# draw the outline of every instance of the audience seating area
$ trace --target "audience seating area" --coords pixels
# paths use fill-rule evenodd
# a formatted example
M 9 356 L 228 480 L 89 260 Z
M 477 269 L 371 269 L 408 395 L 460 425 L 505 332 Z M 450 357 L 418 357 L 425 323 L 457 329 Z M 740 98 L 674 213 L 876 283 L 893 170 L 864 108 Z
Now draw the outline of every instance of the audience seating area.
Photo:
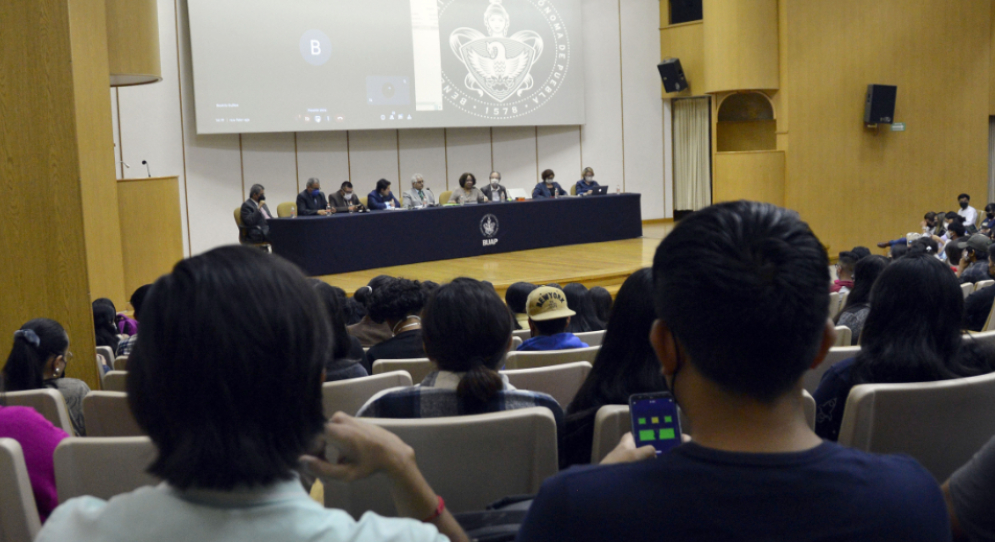
M 411 375 L 405 371 L 393 371 L 366 377 L 330 382 L 326 382 L 322 387 L 324 414 L 329 418 L 337 412 L 344 412 L 353 416 L 363 405 L 367 400 L 377 393 L 384 390 L 401 387 L 411 386 L 413 382 Z
M 29 541 L 34 539 L 41 527 L 39 515 L 33 494 L 21 445 L 16 440 L 8 438 L 0 438 L 0 541 Z
M 129 407 L 127 393 L 112 391 L 91 391 L 83 400 L 83 411 L 87 426 L 87 436 L 92 437 L 127 437 L 145 435 L 134 418 Z
M 48 388 L 35 390 L 12 392 L 7 392 L 3 396 L 7 406 L 22 406 L 34 408 L 40 414 L 55 426 L 72 435 L 73 431 L 65 400 L 62 394 L 56 390 Z
M 88 495 L 107 500 L 118 494 L 132 491 L 143 486 L 156 485 L 160 482 L 145 471 L 155 458 L 156 450 L 149 437 L 123 437 L 111 438 L 71 437 L 62 441 L 56 449 L 54 457 L 56 483 L 60 504 L 71 498 Z

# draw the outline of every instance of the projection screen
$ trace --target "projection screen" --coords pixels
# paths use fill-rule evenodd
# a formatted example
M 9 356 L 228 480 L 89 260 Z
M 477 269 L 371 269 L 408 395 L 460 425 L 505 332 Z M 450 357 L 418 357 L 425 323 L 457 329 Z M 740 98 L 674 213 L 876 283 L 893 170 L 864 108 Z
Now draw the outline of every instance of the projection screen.
M 188 0 L 198 134 L 491 126 L 576 125 L 584 123 L 584 72 L 580 0 Z

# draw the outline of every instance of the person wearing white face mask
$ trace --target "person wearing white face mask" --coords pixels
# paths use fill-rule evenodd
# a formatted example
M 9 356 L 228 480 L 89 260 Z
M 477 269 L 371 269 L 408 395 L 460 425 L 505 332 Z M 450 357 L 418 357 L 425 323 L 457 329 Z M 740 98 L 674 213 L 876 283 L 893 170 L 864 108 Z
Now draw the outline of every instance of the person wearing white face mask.
M 588 195 L 595 188 L 600 186 L 594 179 L 594 172 L 592 168 L 587 167 L 582 171 L 583 179 L 577 182 L 575 186 L 577 196 L 583 196 Z
M 501 178 L 501 173 L 494 171 L 490 175 L 490 179 L 488 184 L 481 188 L 481 192 L 484 194 L 488 201 L 495 202 L 502 202 L 509 200 L 506 189 L 503 185 L 500 184 Z

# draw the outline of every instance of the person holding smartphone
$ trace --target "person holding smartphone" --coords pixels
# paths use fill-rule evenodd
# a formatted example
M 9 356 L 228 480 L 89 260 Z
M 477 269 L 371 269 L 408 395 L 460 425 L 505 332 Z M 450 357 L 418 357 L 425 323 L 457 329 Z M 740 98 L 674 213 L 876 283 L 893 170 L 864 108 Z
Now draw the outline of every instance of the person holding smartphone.
M 741 201 L 710 206 L 685 218 L 661 243 L 655 254 L 653 295 L 657 318 L 648 335 L 672 395 L 689 420 L 691 441 L 658 454 L 654 446 L 637 447 L 630 432 L 606 460 L 614 465 L 565 471 L 545 482 L 525 518 L 518 541 L 569 540 L 573 542 L 662 539 L 670 541 L 739 540 L 845 541 L 949 541 L 950 524 L 940 487 L 930 473 L 909 457 L 870 454 L 822 441 L 807 424 L 803 406 L 803 374 L 823 361 L 836 336 L 829 318 L 829 261 L 821 243 L 796 213 L 767 204 Z M 652 429 L 669 429 L 664 419 Z

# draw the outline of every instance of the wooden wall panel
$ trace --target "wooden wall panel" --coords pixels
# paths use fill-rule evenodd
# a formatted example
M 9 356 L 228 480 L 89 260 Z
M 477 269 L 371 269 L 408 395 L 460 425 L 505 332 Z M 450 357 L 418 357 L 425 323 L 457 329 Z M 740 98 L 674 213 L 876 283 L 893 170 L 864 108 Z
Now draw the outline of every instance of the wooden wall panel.
M 991 23 L 989 27 L 990 37 L 989 42 L 989 46 L 991 53 L 989 56 L 989 116 L 995 116 L 995 3 L 993 3 L 990 18 Z
M 957 193 L 968 192 L 981 202 L 986 190 L 987 165 L 991 7 L 989 2 L 951 2 L 944 0 L 921 0 L 911 10 L 906 0 L 841 0 L 834 2 L 787 2 L 788 79 L 791 104 L 790 150 L 787 155 L 786 205 L 798 210 L 833 252 L 857 245 L 867 246 L 917 229 L 924 211 L 955 208 Z M 898 85 L 896 120 L 908 124 L 905 132 L 867 130 L 862 123 L 866 85 L 870 83 Z
M 538 182 L 538 173 L 536 131 L 534 127 L 495 127 L 492 132 L 494 169 L 502 173 L 502 184 L 507 188 L 519 188 L 525 190 L 529 195 Z
M 298 183 L 294 133 L 272 133 L 270 134 L 246 134 L 242 136 L 243 199 L 247 199 L 252 185 L 258 183 L 266 188 L 267 204 L 274 214 L 279 203 L 294 202 L 298 193 L 303 189 L 305 183 Z M 332 182 L 328 185 L 322 184 L 322 189 L 326 194 L 338 188 L 338 183 Z
M 178 177 L 166 177 L 130 179 L 118 182 L 118 205 L 122 235 L 122 245 L 124 253 L 125 290 L 129 295 L 142 285 L 153 283 L 159 277 L 170 272 L 175 264 L 184 257 L 183 231 L 181 224 L 180 195 Z M 156 202 L 155 206 L 147 203 Z
M 482 179 L 486 179 L 493 167 L 492 161 L 490 132 L 490 128 L 455 128 L 446 130 L 446 152 L 448 167 L 448 190 L 454 190 L 459 187 L 458 178 L 465 172 L 470 172 L 477 178 L 478 186 Z
M 437 197 L 444 191 L 446 175 L 445 134 L 444 129 L 411 129 L 398 131 L 399 142 L 399 157 L 401 174 L 399 192 L 403 193 L 411 188 L 410 178 L 417 172 L 425 177 L 426 187 L 430 188 Z
M 770 203 L 784 207 L 785 179 L 785 153 L 781 151 L 761 151 L 759 152 L 741 152 L 719 153 L 714 156 L 713 169 L 713 199 L 715 203 L 745 199 Z
M 734 90 L 779 88 L 778 65 L 778 0 L 703 0 L 704 91 L 710 93 Z
M 320 180 L 327 193 L 336 191 L 344 180 L 350 180 L 350 163 L 348 153 L 349 142 L 347 132 L 300 132 L 296 134 L 297 148 L 296 160 L 300 187 L 304 189 L 307 179 L 315 177 Z
M 661 58 L 675 57 L 679 58 L 689 86 L 683 91 L 668 94 L 661 83 L 660 87 L 663 97 L 685 97 L 705 94 L 704 41 L 703 21 L 698 21 L 660 28 Z
M 726 152 L 776 150 L 776 120 L 769 121 L 727 122 L 720 122 L 715 125 L 717 146 L 716 147 L 717 152 Z

